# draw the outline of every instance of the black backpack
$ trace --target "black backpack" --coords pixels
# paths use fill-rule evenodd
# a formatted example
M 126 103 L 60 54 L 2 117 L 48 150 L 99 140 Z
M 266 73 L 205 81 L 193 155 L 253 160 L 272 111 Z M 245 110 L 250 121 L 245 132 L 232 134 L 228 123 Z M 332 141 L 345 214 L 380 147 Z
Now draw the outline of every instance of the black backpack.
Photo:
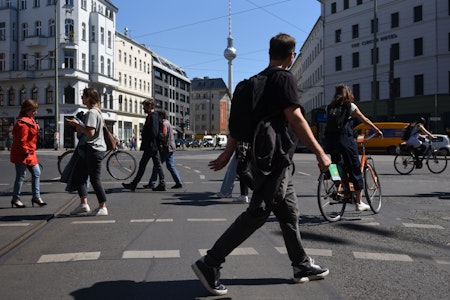
M 351 118 L 350 103 L 343 105 L 329 105 L 327 108 L 327 121 L 325 129 L 325 134 L 338 134 L 342 133 L 346 125 Z
M 405 141 L 409 139 L 410 138 L 413 127 L 410 123 L 409 125 L 405 126 L 402 131 L 401 138 L 401 139 Z
M 263 95 L 267 79 L 270 75 L 277 71 L 286 71 L 277 67 L 273 67 L 238 83 L 233 94 L 231 105 L 229 121 L 229 129 L 230 135 L 238 141 L 252 143 L 253 141 L 253 137 L 258 120 L 253 112 Z

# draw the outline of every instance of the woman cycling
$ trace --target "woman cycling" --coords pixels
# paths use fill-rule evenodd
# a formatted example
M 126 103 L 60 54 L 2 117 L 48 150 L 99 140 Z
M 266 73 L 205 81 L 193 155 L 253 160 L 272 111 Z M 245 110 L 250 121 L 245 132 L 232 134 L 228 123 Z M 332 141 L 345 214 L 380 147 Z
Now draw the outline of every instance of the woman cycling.
M 343 163 L 346 167 L 349 177 L 350 182 L 354 185 L 356 200 L 355 207 L 357 211 L 365 211 L 370 209 L 370 206 L 362 202 L 363 177 L 360 168 L 360 164 L 358 148 L 353 135 L 353 125 L 352 116 L 357 117 L 363 123 L 373 129 L 378 136 L 382 136 L 382 132 L 362 113 L 354 103 L 354 96 L 349 86 L 342 84 L 338 84 L 335 89 L 335 94 L 332 101 L 327 108 L 327 124 L 325 130 L 325 148 L 331 155 L 332 163 L 339 163 L 342 156 Z M 335 124 L 333 120 L 339 120 Z

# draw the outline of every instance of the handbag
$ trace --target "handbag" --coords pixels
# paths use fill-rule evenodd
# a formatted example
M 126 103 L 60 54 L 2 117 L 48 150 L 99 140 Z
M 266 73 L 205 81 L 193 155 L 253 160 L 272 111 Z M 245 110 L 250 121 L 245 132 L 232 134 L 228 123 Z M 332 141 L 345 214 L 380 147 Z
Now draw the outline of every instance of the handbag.
M 107 146 L 107 150 L 110 151 L 116 149 L 117 145 L 117 141 L 113 134 L 111 132 L 107 127 L 105 123 L 104 124 L 103 129 L 103 133 L 106 146 Z

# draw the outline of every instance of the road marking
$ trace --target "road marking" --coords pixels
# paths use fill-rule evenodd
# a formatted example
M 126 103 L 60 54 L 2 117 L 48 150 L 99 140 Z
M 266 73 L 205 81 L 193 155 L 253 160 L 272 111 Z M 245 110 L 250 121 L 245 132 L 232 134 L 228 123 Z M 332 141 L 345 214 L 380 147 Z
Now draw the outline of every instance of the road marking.
M 359 252 L 353 252 L 354 257 L 358 259 L 380 260 L 391 261 L 398 261 L 411 262 L 413 261 L 410 256 L 406 255 L 390 253 L 379 253 Z
M 23 227 L 28 226 L 31 224 L 29 223 L 6 223 L 4 224 L 0 224 L 0 227 L 14 227 L 19 226 Z
M 317 256 L 332 256 L 332 250 L 328 249 L 321 249 L 305 248 L 305 250 L 308 255 Z M 276 250 L 281 254 L 287 254 L 287 250 L 286 247 L 275 247 Z
M 300 171 L 296 173 L 307 176 L 311 176 L 311 174 L 302 172 L 300 172 Z
M 194 172 L 199 173 L 201 173 L 201 171 L 197 170 L 194 169 Z
M 197 218 L 188 218 L 187 221 L 190 222 L 218 222 L 227 221 L 227 219 L 223 218 L 212 218 L 206 219 L 208 218 L 203 219 Z
M 205 179 L 205 175 L 201 175 L 199 176 L 201 180 L 204 180 Z
M 154 258 L 180 258 L 180 251 L 178 250 L 145 250 L 143 251 L 124 251 L 122 257 L 122 258 L 127 259 L 131 258 L 131 259 L 135 258 L 140 259 L 145 258 L 143 259 Z
M 438 225 L 427 224 L 409 223 L 402 223 L 405 227 L 412 228 L 416 228 L 433 229 L 445 229 L 442 226 Z
M 173 222 L 173 219 L 133 219 L 129 221 L 132 223 L 143 223 L 160 222 Z
M 259 254 L 254 248 L 250 247 L 238 247 L 240 248 L 236 248 L 228 255 L 233 255 L 237 256 L 238 255 L 257 255 Z M 210 249 L 199 249 L 199 252 L 201 256 L 205 256 L 207 252 Z
M 448 257 L 433 257 L 433 260 L 438 264 L 450 265 L 450 258 Z
M 99 221 L 73 221 L 72 224 L 111 224 L 117 222 L 114 220 L 103 220 Z
M 100 252 L 80 252 L 78 253 L 72 253 L 56 254 L 42 255 L 39 259 L 37 263 L 44 263 L 61 262 L 78 261 L 93 260 L 97 260 L 100 256 Z
M 184 166 L 185 167 L 183 168 L 190 169 L 192 168 L 188 166 Z

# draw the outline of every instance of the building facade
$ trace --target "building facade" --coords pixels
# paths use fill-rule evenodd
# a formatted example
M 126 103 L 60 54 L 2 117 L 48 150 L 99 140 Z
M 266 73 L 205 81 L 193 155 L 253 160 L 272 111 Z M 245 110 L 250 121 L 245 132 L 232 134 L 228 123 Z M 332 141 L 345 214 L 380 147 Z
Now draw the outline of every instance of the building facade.
M 192 80 L 191 91 L 191 130 L 193 130 L 196 135 L 203 135 L 228 134 L 228 119 L 231 103 L 228 89 L 222 78 L 217 78 L 211 79 L 207 77 L 202 78 L 195 78 Z
M 0 7 L 0 131 L 0 143 L 4 143 L 6 135 L 5 128 L 13 124 L 19 112 L 22 101 L 26 99 L 33 99 L 39 103 L 39 109 L 36 117 L 41 129 L 41 141 L 44 147 L 71 147 L 75 144 L 73 129 L 63 124 L 64 116 L 73 115 L 85 108 L 81 100 L 82 89 L 89 86 L 97 89 L 101 95 L 105 119 L 111 128 L 116 119 L 113 104 L 113 92 L 116 82 L 113 75 L 115 18 L 117 9 L 111 2 L 103 0 L 89 1 L 55 1 L 51 0 L 31 1 L 14 1 L 0 0 Z
M 315 40 L 318 50 L 314 47 L 301 54 L 303 70 L 302 86 L 305 108 L 310 112 L 322 108 L 332 100 L 335 85 L 345 83 L 352 87 L 358 105 L 366 115 L 377 121 L 393 120 L 398 121 L 411 121 L 421 115 L 428 120 L 428 127 L 435 132 L 443 132 L 450 127 L 450 1 L 417 0 L 413 2 L 406 0 L 318 0 L 321 4 L 321 18 L 315 26 L 322 24 L 322 29 L 315 27 L 312 33 L 322 31 L 322 40 L 319 44 L 320 37 L 306 41 L 309 45 Z M 310 59 L 315 51 L 319 52 L 314 60 Z M 322 89 L 322 96 L 317 88 Z

